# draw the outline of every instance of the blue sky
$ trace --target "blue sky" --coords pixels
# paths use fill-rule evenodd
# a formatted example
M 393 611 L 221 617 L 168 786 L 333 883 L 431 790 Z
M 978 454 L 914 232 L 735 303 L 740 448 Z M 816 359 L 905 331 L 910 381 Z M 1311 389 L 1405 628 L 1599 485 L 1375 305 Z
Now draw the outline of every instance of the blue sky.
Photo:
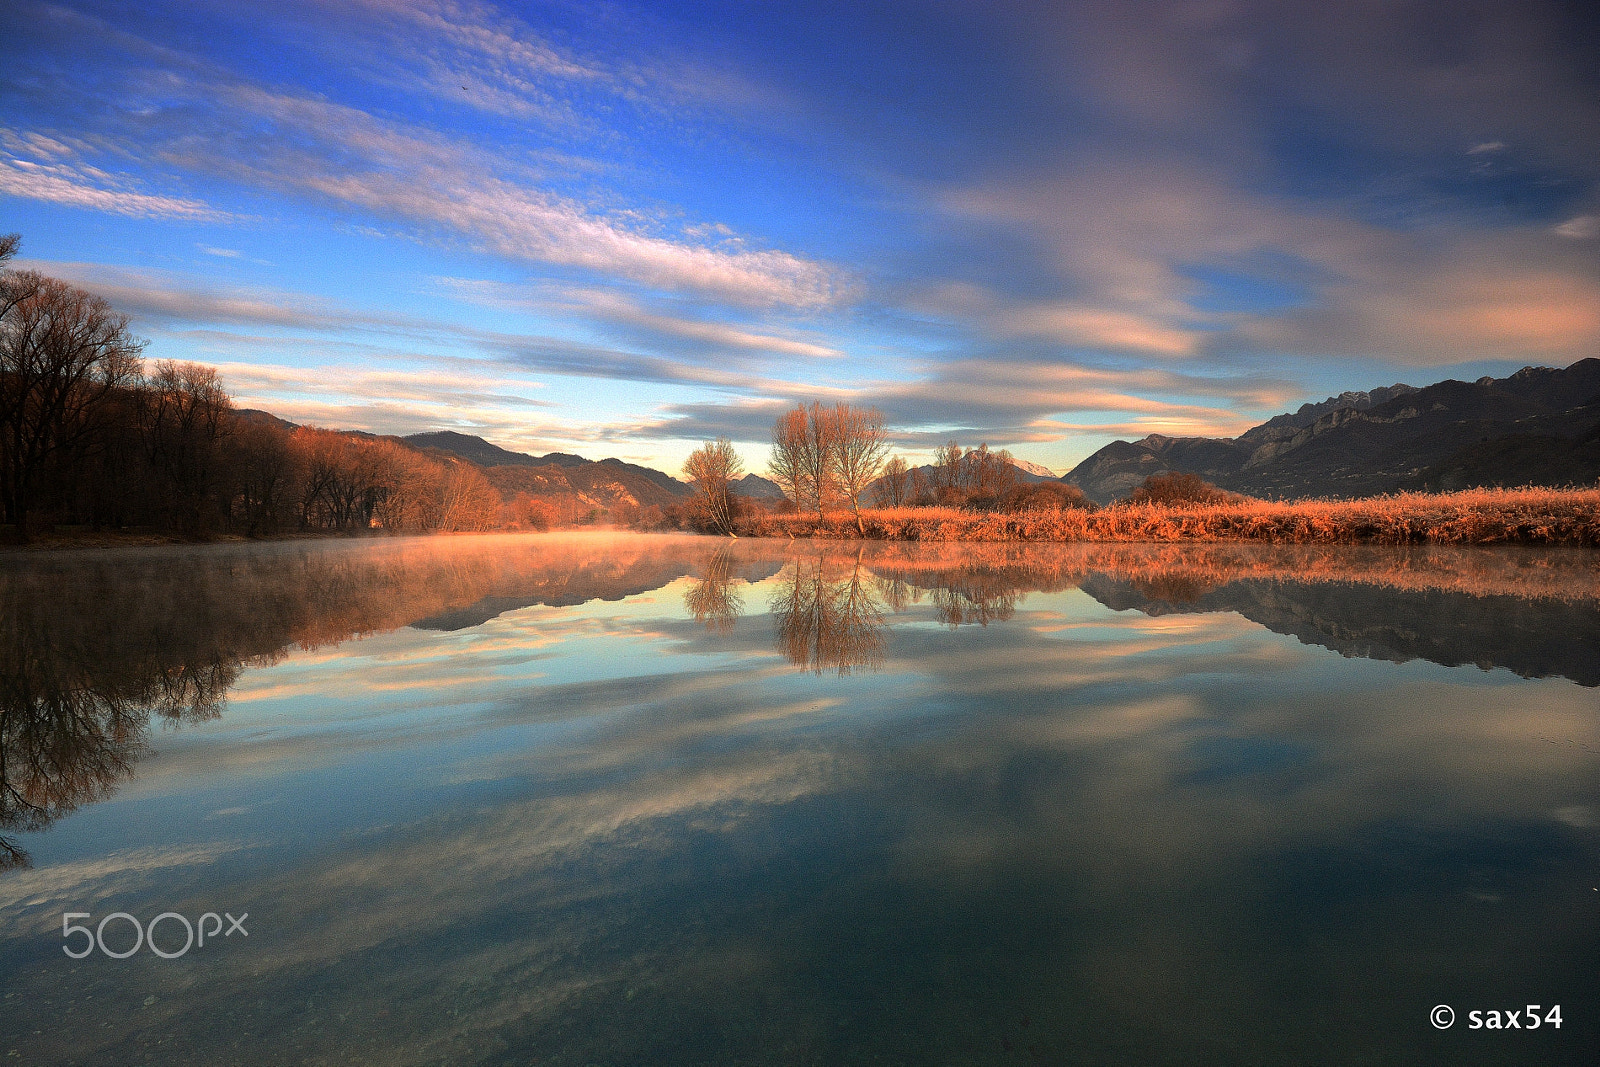
M 490 4 L 448 0 L 307 0 L 49 4 L 0 0 L 0 230 L 23 234 L 21 263 L 78 282 L 128 312 L 153 357 L 214 363 L 239 401 L 300 422 L 394 433 L 457 428 L 519 450 L 620 457 L 673 470 L 700 440 L 726 433 L 760 470 L 772 417 L 798 399 L 847 399 L 883 408 L 901 449 L 919 455 L 951 435 L 1063 470 L 1115 437 L 1236 433 L 1271 415 L 1343 390 L 1567 364 L 1600 351 L 1600 25 L 1584 4 L 1351 2 Z

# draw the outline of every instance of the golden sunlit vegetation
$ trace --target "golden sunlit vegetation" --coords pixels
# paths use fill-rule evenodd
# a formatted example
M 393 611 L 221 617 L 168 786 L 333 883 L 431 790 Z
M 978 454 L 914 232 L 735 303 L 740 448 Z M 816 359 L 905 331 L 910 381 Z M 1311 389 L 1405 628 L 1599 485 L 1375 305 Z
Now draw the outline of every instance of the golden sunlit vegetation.
M 1257 541 L 1280 544 L 1365 543 L 1377 544 L 1485 544 L 1600 545 L 1600 489 L 1475 489 L 1443 494 L 1407 493 L 1352 500 L 1307 500 L 1275 502 L 1234 498 L 1212 503 L 1122 503 L 1092 511 L 1076 507 L 986 512 L 954 507 L 915 507 L 862 509 L 858 535 L 856 515 L 834 512 L 821 519 L 809 514 L 745 513 L 736 527 L 740 534 L 771 537 L 864 538 L 917 541 L 1201 541 Z
M 1099 508 L 1071 485 L 1026 479 L 1007 452 L 946 444 L 929 467 L 911 468 L 902 457 L 885 458 L 882 416 L 869 409 L 855 420 L 847 404 L 799 406 L 777 419 L 768 471 L 786 494 L 777 506 L 735 499 L 718 511 L 719 522 L 686 523 L 691 528 L 763 537 L 953 542 L 1199 542 L 1254 541 L 1278 544 L 1477 544 L 1600 545 L 1600 488 L 1480 488 L 1447 493 L 1408 492 L 1368 498 L 1265 501 L 1227 492 L 1189 472 L 1164 472 L 1150 476 L 1125 500 Z M 869 489 L 876 507 L 860 506 Z

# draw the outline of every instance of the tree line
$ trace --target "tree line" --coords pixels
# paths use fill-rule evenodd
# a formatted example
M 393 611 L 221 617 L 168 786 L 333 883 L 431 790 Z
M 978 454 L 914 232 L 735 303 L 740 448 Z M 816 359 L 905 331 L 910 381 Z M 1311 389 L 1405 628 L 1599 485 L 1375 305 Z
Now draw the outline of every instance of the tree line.
M 0 269 L 0 512 L 14 539 L 25 541 L 36 526 L 73 525 L 101 529 L 140 528 L 202 536 L 224 531 L 256 536 L 287 532 L 480 530 L 500 525 L 541 525 L 526 500 L 507 508 L 481 471 L 465 462 L 429 456 L 393 440 L 290 425 L 259 413 L 237 411 L 214 368 L 165 360 L 146 365 L 142 357 L 145 342 L 131 335 L 128 320 L 99 297 L 38 272 Z M 16 254 L 20 238 L 0 235 L 0 265 Z
M 952 440 L 937 450 L 932 465 L 912 468 L 902 456 L 891 457 L 883 413 L 874 407 L 857 407 L 841 401 L 830 404 L 815 402 L 798 404 L 774 421 L 767 475 L 783 490 L 785 508 L 814 512 L 821 521 L 829 509 L 849 508 L 859 534 L 866 533 L 861 511 L 864 498 L 878 508 L 943 506 L 982 511 L 1074 508 L 1091 509 L 1095 506 L 1075 487 L 1057 482 L 1027 482 L 1007 450 L 991 451 L 986 443 L 969 450 Z M 695 493 L 691 525 L 733 536 L 738 518 L 758 505 L 737 495 L 733 486 L 743 471 L 742 462 L 726 437 L 705 444 L 688 458 L 683 471 Z

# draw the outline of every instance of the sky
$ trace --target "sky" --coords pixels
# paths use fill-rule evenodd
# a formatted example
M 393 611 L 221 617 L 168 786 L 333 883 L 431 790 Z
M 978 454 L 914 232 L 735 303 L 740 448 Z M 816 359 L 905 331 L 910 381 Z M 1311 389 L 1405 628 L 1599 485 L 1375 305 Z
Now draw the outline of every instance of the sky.
M 110 300 L 149 342 L 145 357 L 214 364 L 238 403 L 302 423 L 389 433 L 458 429 L 518 451 L 619 457 L 674 472 L 704 439 L 730 436 L 752 471 L 764 468 L 772 419 L 797 401 L 841 399 L 882 409 L 897 449 L 919 458 L 947 439 L 987 444 L 1063 472 L 1112 439 L 1235 434 L 1275 414 L 1347 390 L 1495 374 L 1600 355 L 1600 14 L 1586 3 L 1159 0 L 1148 2 L 477 3 L 472 0 L 155 0 L 56 4 L 0 0 L 0 231 L 23 235 L 17 265 L 65 278 Z

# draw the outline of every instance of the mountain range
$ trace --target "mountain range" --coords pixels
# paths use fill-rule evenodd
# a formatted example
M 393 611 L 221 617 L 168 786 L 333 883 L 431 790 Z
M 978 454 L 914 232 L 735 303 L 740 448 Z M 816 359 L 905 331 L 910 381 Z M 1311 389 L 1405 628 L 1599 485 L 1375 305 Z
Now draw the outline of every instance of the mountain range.
M 1503 379 L 1447 380 L 1422 388 L 1402 384 L 1350 392 L 1276 416 L 1234 438 L 1148 436 L 1136 442 L 1114 441 L 1059 478 L 1102 504 L 1125 497 L 1148 476 L 1168 472 L 1194 473 L 1226 490 L 1267 498 L 1322 496 L 1358 497 L 1408 489 L 1451 490 L 1475 486 L 1588 484 L 1600 479 L 1600 359 L 1588 358 L 1563 369 L 1527 367 Z M 655 469 L 614 459 L 594 460 L 559 452 L 538 456 L 507 450 L 474 435 L 438 430 L 397 438 L 410 448 L 469 461 L 508 499 L 521 493 L 575 510 L 673 505 L 692 495 L 687 483 Z M 734 483 L 741 495 L 762 500 L 782 499 L 777 484 L 751 472 Z M 1025 460 L 1013 460 L 1025 482 L 1056 480 L 1051 470 Z M 243 410 L 241 418 L 293 426 L 265 412 Z
M 1103 447 L 1061 478 L 1101 504 L 1125 496 L 1149 475 L 1174 471 L 1195 474 L 1225 489 L 1260 497 L 1282 499 L 1315 496 L 1361 497 L 1402 490 L 1451 490 L 1479 486 L 1591 484 L 1600 478 L 1600 359 L 1588 358 L 1563 369 L 1527 367 L 1501 380 L 1486 376 L 1473 382 L 1447 380 L 1422 388 L 1399 384 L 1365 392 L 1348 392 L 1271 419 L 1234 438 L 1176 438 L 1153 434 L 1137 442 L 1117 441 Z

